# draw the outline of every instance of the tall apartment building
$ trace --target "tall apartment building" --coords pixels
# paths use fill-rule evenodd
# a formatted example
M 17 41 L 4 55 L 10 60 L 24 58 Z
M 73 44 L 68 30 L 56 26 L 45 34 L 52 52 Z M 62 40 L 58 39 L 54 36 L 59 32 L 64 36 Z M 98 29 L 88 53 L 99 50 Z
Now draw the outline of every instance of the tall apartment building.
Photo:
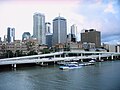
M 9 26 L 7 29 L 7 39 L 8 43 L 14 42 L 15 38 L 15 28 L 10 28 Z
M 91 43 L 95 43 L 95 47 L 100 47 L 101 45 L 101 35 L 100 31 L 96 31 L 95 29 L 91 29 L 89 30 L 85 30 L 81 32 L 81 42 L 84 43 L 84 42 Z
M 61 16 L 57 17 L 53 20 L 53 45 L 55 45 L 59 43 L 66 43 L 67 41 L 67 23 L 65 18 L 63 17 L 59 17 Z
M 39 44 L 42 45 L 42 44 L 46 44 L 46 38 L 45 25 L 45 15 L 40 13 L 35 13 L 33 16 L 33 38 L 36 38 L 37 39 Z

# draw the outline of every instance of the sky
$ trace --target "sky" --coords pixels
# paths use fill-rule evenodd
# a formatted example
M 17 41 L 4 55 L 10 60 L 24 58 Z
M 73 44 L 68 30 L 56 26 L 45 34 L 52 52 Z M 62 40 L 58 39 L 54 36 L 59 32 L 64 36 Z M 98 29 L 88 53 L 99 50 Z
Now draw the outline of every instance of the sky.
M 101 32 L 102 42 L 105 43 L 115 44 L 120 42 L 120 0 L 0 0 L 0 37 L 2 37 L 2 40 L 4 35 L 7 35 L 7 28 L 10 27 L 14 27 L 15 29 L 15 35 L 16 39 L 22 39 L 22 34 L 25 32 L 30 32 L 32 36 L 33 32 L 33 16 L 35 12 L 37 12 L 45 14 L 45 20 L 46 22 L 50 22 L 52 24 L 53 19 L 59 15 L 67 19 L 67 30 L 69 34 L 70 32 L 70 26 L 73 26 L 71 25 L 76 24 L 77 26 L 77 30 L 78 40 L 80 40 L 80 33 L 82 29 L 96 29 L 96 30 Z

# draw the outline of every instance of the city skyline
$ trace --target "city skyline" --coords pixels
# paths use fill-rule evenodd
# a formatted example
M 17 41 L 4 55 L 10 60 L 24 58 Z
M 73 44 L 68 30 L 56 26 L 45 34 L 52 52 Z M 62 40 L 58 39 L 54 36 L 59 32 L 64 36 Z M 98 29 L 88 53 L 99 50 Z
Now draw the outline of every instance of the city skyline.
M 34 13 L 36 12 L 43 13 L 45 14 L 46 22 L 48 22 L 52 23 L 52 20 L 56 17 L 57 17 L 60 12 L 60 16 L 61 16 L 67 19 L 67 28 L 68 34 L 70 31 L 70 26 L 76 23 L 78 31 L 76 32 L 80 33 L 78 35 L 80 35 L 81 30 L 84 28 L 85 29 L 90 29 L 92 28 L 98 30 L 96 31 L 101 31 L 102 35 L 102 42 L 111 42 L 115 43 L 120 41 L 119 39 L 120 37 L 120 25 L 119 27 L 120 19 L 119 17 L 120 13 L 120 9 L 119 11 L 120 4 L 119 6 L 120 2 L 119 0 L 89 0 L 91 1 L 85 0 L 70 0 L 64 1 L 56 0 L 58 1 L 52 0 L 46 0 L 42 1 L 34 0 L 36 1 L 30 0 L 25 1 L 21 0 L 10 0 L 12 1 L 5 0 L 1 0 L 0 3 L 0 32 L 1 30 L 0 36 L 3 40 L 3 35 L 6 35 L 7 33 L 7 27 L 14 27 L 16 31 L 15 30 L 16 39 L 21 39 L 24 32 L 30 32 L 32 36 L 33 34 L 33 22 L 32 18 Z

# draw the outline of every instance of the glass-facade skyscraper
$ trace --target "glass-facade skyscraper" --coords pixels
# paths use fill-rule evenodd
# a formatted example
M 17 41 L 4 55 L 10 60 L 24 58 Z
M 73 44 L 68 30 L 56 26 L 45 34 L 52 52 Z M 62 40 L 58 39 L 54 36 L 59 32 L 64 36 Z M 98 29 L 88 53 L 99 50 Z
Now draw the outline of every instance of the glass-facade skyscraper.
M 36 38 L 37 39 L 39 44 L 42 45 L 42 44 L 46 44 L 46 38 L 45 25 L 45 15 L 40 13 L 34 13 L 33 18 L 33 38 Z
M 74 23 L 71 27 L 71 40 L 72 42 L 76 42 L 76 37 L 77 31 L 77 27 Z
M 15 28 L 10 28 L 9 26 L 7 29 L 7 39 L 8 43 L 14 42 L 15 38 Z
M 55 45 L 59 43 L 66 43 L 67 41 L 67 23 L 65 18 L 63 17 L 59 17 L 61 16 L 57 17 L 53 20 L 53 45 Z
M 48 48 L 52 47 L 52 36 L 53 36 L 51 32 L 51 23 L 47 22 L 45 24 L 46 36 L 46 43 L 48 47 Z

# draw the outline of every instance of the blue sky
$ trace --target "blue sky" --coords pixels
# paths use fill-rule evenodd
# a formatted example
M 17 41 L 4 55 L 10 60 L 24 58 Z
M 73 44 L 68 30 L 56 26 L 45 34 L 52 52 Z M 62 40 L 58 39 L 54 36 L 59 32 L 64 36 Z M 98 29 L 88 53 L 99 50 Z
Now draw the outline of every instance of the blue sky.
M 87 23 L 92 25 L 90 26 L 94 28 L 95 26 L 97 30 L 98 29 L 100 32 L 101 30 L 102 36 L 102 41 L 105 42 L 113 43 L 113 42 L 115 43 L 120 41 L 120 17 L 119 19 L 120 13 L 120 0 L 84 0 L 82 1 L 84 2 L 80 3 L 79 10 L 77 12 L 82 15 L 86 17 L 86 20 L 89 22 Z M 87 26 L 89 26 L 88 24 Z
M 102 42 L 115 44 L 118 42 L 120 42 L 120 0 L 25 0 L 27 1 L 21 0 L 0 0 L 0 37 L 4 38 L 3 37 L 3 35 L 6 35 L 7 27 L 15 27 L 16 31 L 16 39 L 21 39 L 22 37 L 23 32 L 27 31 L 31 33 L 32 35 L 33 31 L 33 14 L 36 12 L 44 13 L 46 18 L 46 21 L 52 23 L 52 20 L 60 14 L 62 16 L 67 19 L 67 24 L 68 34 L 70 31 L 70 27 L 72 24 L 76 24 L 78 28 L 77 33 L 78 31 L 78 40 L 80 40 L 80 34 L 79 34 L 83 28 L 86 29 L 94 28 L 95 29 L 99 31 L 101 31 L 102 38 Z

